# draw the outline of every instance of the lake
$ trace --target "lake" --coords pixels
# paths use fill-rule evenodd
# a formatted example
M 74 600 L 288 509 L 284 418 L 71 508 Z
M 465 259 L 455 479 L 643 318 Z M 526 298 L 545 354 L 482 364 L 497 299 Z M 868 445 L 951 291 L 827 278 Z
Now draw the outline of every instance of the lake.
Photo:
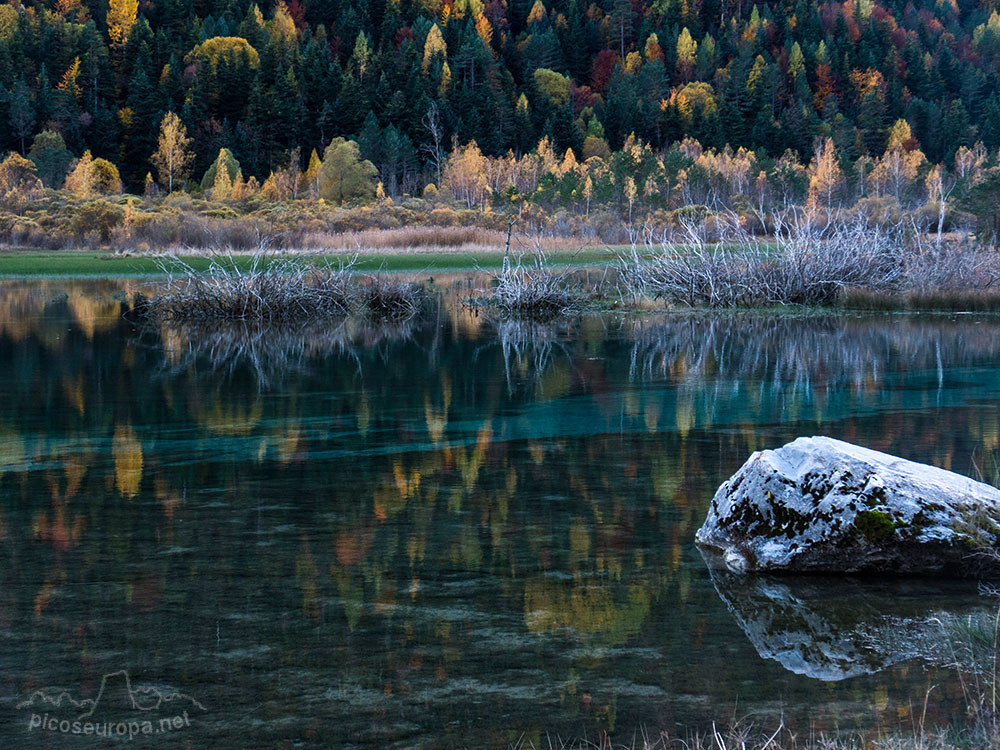
M 806 435 L 828 435 L 995 482 L 1000 472 L 1000 318 L 965 315 L 663 315 L 587 317 L 558 324 L 496 323 L 458 303 L 477 281 L 460 275 L 436 280 L 431 308 L 417 320 L 386 325 L 350 320 L 279 334 L 228 325 L 201 330 L 137 327 L 122 316 L 142 281 L 0 281 L 0 747 L 100 747 L 104 736 L 132 737 L 136 746 L 247 747 L 541 747 L 549 736 L 630 739 L 642 732 L 683 736 L 745 718 L 766 729 L 782 721 L 802 736 L 911 729 L 918 719 L 939 727 L 964 715 L 963 683 L 939 650 L 949 619 L 988 617 L 996 607 L 970 583 L 847 579 L 741 579 L 710 571 L 693 541 L 715 489 L 755 451 Z

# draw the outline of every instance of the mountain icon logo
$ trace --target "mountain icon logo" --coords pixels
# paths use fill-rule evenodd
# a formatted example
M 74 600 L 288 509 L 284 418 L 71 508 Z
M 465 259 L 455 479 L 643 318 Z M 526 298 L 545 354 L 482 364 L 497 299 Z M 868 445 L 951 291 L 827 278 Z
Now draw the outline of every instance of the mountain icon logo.
M 103 675 L 98 695 L 93 699 L 76 700 L 66 691 L 36 690 L 26 699 L 17 704 L 18 709 L 36 708 L 51 709 L 71 707 L 79 711 L 77 718 L 82 719 L 90 718 L 99 707 L 116 711 L 129 711 L 134 710 L 148 712 L 159 710 L 167 704 L 179 704 L 186 701 L 189 706 L 206 712 L 206 709 L 199 701 L 188 695 L 177 691 L 164 691 L 154 685 L 133 685 L 129 674 L 125 669 Z
M 132 737 L 137 735 L 169 732 L 191 726 L 191 714 L 208 710 L 200 701 L 180 691 L 151 685 L 134 684 L 127 669 L 103 674 L 99 690 L 94 698 L 78 699 L 69 691 L 57 688 L 37 689 L 16 705 L 17 709 L 31 711 L 28 730 L 43 730 L 68 734 Z

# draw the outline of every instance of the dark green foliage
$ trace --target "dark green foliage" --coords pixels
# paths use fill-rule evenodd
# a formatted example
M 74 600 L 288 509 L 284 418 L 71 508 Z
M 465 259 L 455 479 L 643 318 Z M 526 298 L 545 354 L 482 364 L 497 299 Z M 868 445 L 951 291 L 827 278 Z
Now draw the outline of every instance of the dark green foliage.
M 34 139 L 28 155 L 31 161 L 35 164 L 38 171 L 38 176 L 46 187 L 57 188 L 61 187 L 73 157 L 59 133 L 47 130 L 39 133 Z
M 992 176 L 971 189 L 963 202 L 963 208 L 976 215 L 977 219 L 977 231 L 980 239 L 986 242 L 995 242 L 1000 235 L 1000 176 Z
M 529 151 L 542 135 L 580 155 L 589 121 L 596 117 L 613 149 L 632 133 L 659 149 L 690 135 L 706 146 L 742 146 L 778 157 L 788 147 L 808 158 L 816 137 L 832 136 L 846 163 L 862 155 L 881 156 L 891 124 L 904 117 L 930 160 L 950 162 L 958 148 L 980 141 L 993 153 L 1000 144 L 1000 33 L 980 6 L 884 0 L 867 7 L 766 2 L 745 6 L 738 19 L 716 2 L 691 5 L 663 0 L 535 3 L 531 0 L 483 4 L 483 14 L 473 18 L 473 6 L 453 13 L 446 23 L 423 4 L 352 4 L 329 0 L 297 3 L 281 23 L 270 5 L 178 0 L 144 4 L 124 46 L 112 56 L 103 19 L 107 5 L 85 3 L 90 13 L 57 14 L 48 3 L 28 0 L 21 11 L 11 9 L 0 53 L 0 147 L 23 152 L 42 130 L 57 132 L 74 155 L 86 149 L 118 163 L 127 187 L 139 190 L 155 145 L 156 123 L 166 110 L 178 111 L 194 141 L 196 174 L 205 171 L 222 146 L 234 150 L 247 175 L 262 180 L 294 150 L 322 152 L 333 138 L 359 138 L 388 188 L 415 189 L 431 174 L 422 119 L 431 101 L 437 102 L 444 130 L 442 143 L 476 141 L 487 155 Z M 710 84 L 716 106 L 682 118 L 670 94 L 689 81 Z M 539 68 L 570 81 L 570 101 L 553 101 L 536 84 Z M 448 48 L 424 61 L 424 43 L 436 23 Z M 373 114 L 384 153 L 376 157 L 368 115 Z M 231 50 L 226 54 L 201 54 L 207 40 Z M 61 80 L 79 58 L 76 82 L 68 88 Z M 680 34 L 697 48 L 678 60 Z

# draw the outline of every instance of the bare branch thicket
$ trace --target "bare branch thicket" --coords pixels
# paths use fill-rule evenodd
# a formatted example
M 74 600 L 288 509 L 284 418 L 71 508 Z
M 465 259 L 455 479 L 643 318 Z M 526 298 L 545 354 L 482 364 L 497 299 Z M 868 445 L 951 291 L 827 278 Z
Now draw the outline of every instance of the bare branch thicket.
M 357 289 L 362 304 L 368 315 L 381 319 L 408 319 L 417 314 L 424 299 L 423 289 L 419 285 L 382 273 L 369 276 Z
M 905 290 L 922 292 L 946 292 L 993 289 L 1000 285 L 1000 255 L 995 251 L 967 245 L 945 245 L 924 248 L 907 256 L 906 261 Z
M 761 237 L 750 232 L 739 215 L 726 209 L 703 218 L 680 217 L 681 242 L 669 239 L 667 229 L 660 232 L 660 253 L 652 259 L 640 259 L 635 253 L 622 261 L 623 277 L 631 288 L 687 306 L 732 307 L 778 304 L 832 305 L 846 288 L 860 288 L 883 290 L 897 288 L 903 276 L 903 256 L 906 236 L 902 227 L 871 225 L 862 217 L 843 218 L 835 212 L 820 213 L 808 208 L 791 208 L 785 213 L 757 217 L 761 224 L 773 228 L 771 237 Z
M 191 264 L 176 257 L 161 261 L 160 266 L 167 277 L 166 290 L 145 303 L 142 311 L 147 317 L 181 322 L 223 320 L 245 320 L 279 324 L 297 324 L 359 313 L 381 318 L 400 318 L 415 314 L 424 298 L 421 287 L 381 274 L 369 277 L 363 283 L 353 267 L 357 258 L 345 260 L 338 265 L 316 265 L 304 259 L 267 252 L 258 252 L 247 258 L 238 259 L 231 253 L 214 255 L 207 271 L 198 271 Z
M 501 316 L 545 320 L 581 312 L 587 300 L 582 283 L 569 271 L 556 271 L 551 268 L 542 247 L 543 234 L 540 229 L 530 234 L 532 260 L 525 265 L 520 255 L 511 259 L 508 246 L 500 272 L 489 272 L 490 284 L 488 288 L 480 291 L 480 295 L 465 301 L 473 307 L 482 307 L 493 311 Z
M 294 258 L 277 256 L 269 253 L 254 253 L 245 265 L 231 254 L 213 257 L 207 270 L 202 273 L 176 257 L 162 262 L 161 267 L 168 277 L 166 290 L 149 300 L 148 312 L 152 317 L 180 321 L 189 321 L 221 319 L 266 321 L 273 323 L 300 322 L 349 314 L 357 306 L 355 285 L 350 267 L 316 267 Z

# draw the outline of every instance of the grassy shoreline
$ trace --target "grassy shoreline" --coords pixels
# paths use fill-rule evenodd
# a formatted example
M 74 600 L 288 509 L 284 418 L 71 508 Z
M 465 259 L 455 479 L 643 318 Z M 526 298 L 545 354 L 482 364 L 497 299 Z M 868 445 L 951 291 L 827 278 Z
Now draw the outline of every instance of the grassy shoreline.
M 149 255 L 120 255 L 87 251 L 0 251 L 0 278 L 38 277 L 95 277 L 164 276 L 161 264 L 170 259 Z M 474 271 L 478 269 L 500 269 L 503 262 L 503 250 L 473 252 L 389 252 L 377 254 L 369 253 L 358 255 L 353 267 L 357 271 L 415 273 L 435 271 Z M 619 258 L 612 249 L 585 248 L 576 252 L 558 251 L 545 256 L 548 264 L 561 267 L 598 267 L 612 264 Z M 354 258 L 354 254 L 346 253 L 303 254 L 302 258 L 318 264 L 328 263 L 335 266 Z M 208 269 L 213 256 L 206 254 L 183 255 L 183 261 L 195 270 L 203 271 Z M 233 253 L 237 267 L 250 267 L 254 254 L 249 253 Z
M 847 290 L 834 304 L 818 305 L 773 304 L 729 307 L 671 304 L 646 292 L 635 290 L 616 299 L 590 300 L 582 309 L 593 312 L 662 312 L 721 315 L 768 311 L 784 315 L 881 312 L 886 313 L 1000 313 L 1000 287 L 984 289 L 963 289 L 922 292 L 911 290 Z M 166 278 L 162 265 L 171 265 L 171 258 L 146 254 L 119 254 L 81 250 L 45 251 L 9 248 L 0 250 L 0 280 L 59 279 L 147 279 Z M 454 274 L 483 272 L 493 275 L 502 268 L 504 255 L 500 249 L 465 250 L 415 249 L 400 251 L 395 248 L 386 252 L 330 253 L 289 252 L 278 257 L 297 257 L 306 262 L 335 269 L 350 261 L 352 271 L 364 274 L 382 273 L 417 275 Z M 613 247 L 584 247 L 576 251 L 556 250 L 545 254 L 545 266 L 559 274 L 613 267 L 620 262 L 622 249 Z M 193 272 L 204 273 L 219 254 L 193 252 L 180 258 Z M 254 262 L 254 252 L 232 253 L 234 270 L 247 271 Z M 178 263 L 175 271 L 183 276 L 187 271 Z

